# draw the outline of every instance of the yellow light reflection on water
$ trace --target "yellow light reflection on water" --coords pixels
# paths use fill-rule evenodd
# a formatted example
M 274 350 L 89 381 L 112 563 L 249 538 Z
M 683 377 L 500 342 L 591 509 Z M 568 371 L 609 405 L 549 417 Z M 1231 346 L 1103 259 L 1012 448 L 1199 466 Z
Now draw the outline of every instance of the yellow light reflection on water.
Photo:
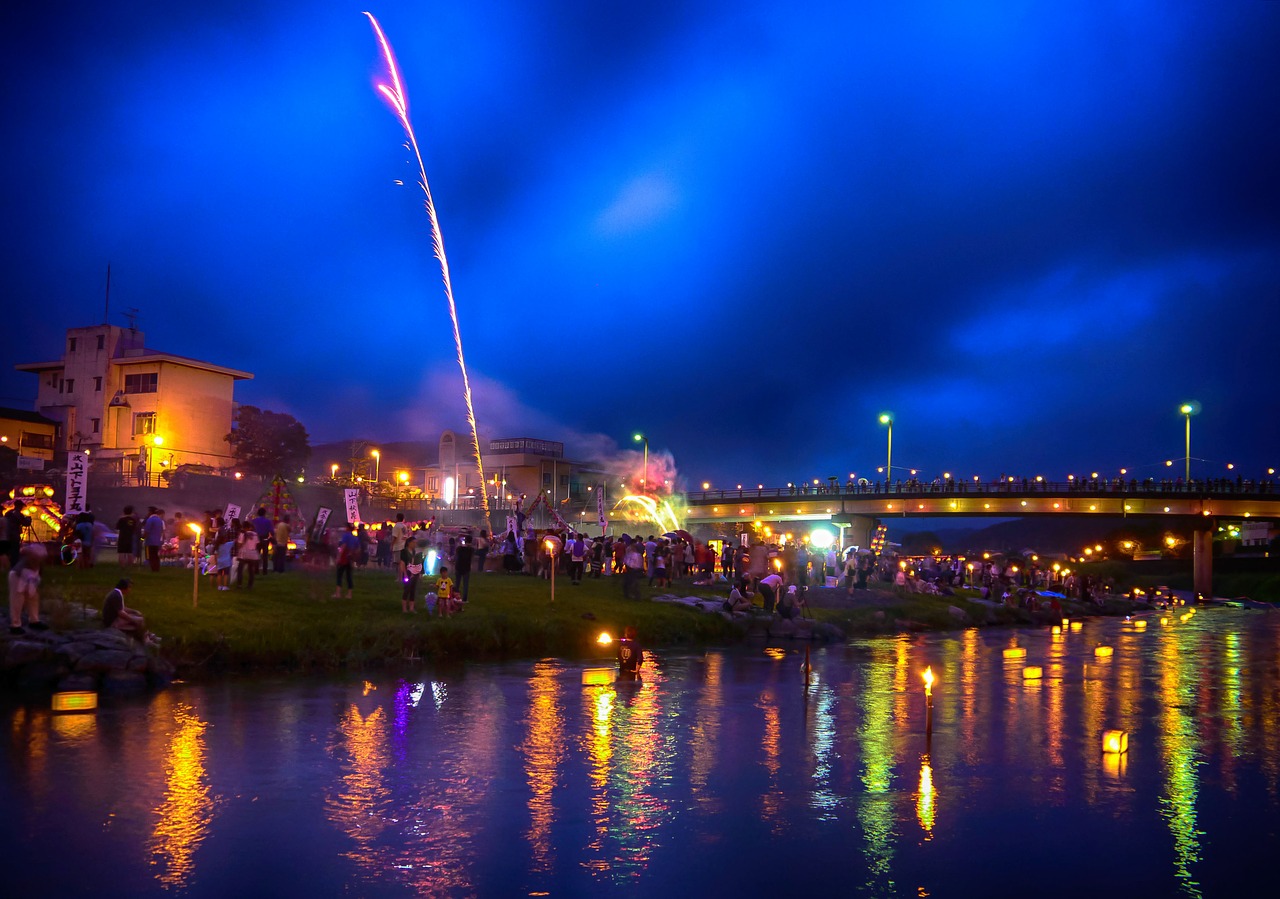
M 1165 819 L 1173 839 L 1176 876 L 1188 896 L 1199 897 L 1202 893 L 1191 869 L 1200 859 L 1200 834 L 1197 828 L 1198 767 L 1200 763 L 1195 708 L 1195 684 L 1198 678 L 1194 653 L 1183 652 L 1180 644 L 1183 639 L 1194 640 L 1196 635 L 1181 631 L 1169 635 L 1162 643 L 1159 686 L 1160 702 L 1160 745 L 1164 779 L 1159 803 L 1161 816 Z
M 896 837 L 894 800 L 891 794 L 894 760 L 893 744 L 894 712 L 894 683 L 906 683 L 906 658 L 903 648 L 909 645 L 906 638 L 897 640 L 891 657 L 882 643 L 874 646 L 861 696 L 862 718 L 859 730 L 859 740 L 862 752 L 862 781 L 865 791 L 858 804 L 857 815 L 865 840 L 863 850 L 868 880 L 863 890 L 875 896 L 893 892 L 891 865 Z
M 530 825 L 526 835 L 530 848 L 533 873 L 544 873 L 550 870 L 554 861 L 554 849 L 551 839 L 551 829 L 555 819 L 554 790 L 563 756 L 563 717 L 557 697 L 556 666 L 542 662 L 535 665 L 529 684 L 529 706 L 526 737 L 522 747 L 526 780 L 530 790 L 528 802 Z
M 206 725 L 187 704 L 179 703 L 174 710 L 175 729 L 169 738 L 164 759 L 166 786 L 164 801 L 155 811 L 157 819 L 151 838 L 151 853 L 159 868 L 157 879 L 167 888 L 181 888 L 187 885 L 194 872 L 195 851 L 208 832 L 213 816 L 214 806 L 206 776 L 204 734 Z
M 917 819 L 922 829 L 925 833 L 925 841 L 932 840 L 935 818 L 935 790 L 933 784 L 933 778 L 929 755 L 922 756 L 918 788 L 916 798 L 916 809 Z

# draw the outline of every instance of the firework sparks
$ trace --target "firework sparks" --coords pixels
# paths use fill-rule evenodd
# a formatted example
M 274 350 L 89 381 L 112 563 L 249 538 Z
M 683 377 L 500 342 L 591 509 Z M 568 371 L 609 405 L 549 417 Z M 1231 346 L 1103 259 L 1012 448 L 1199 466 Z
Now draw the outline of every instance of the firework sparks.
M 616 503 L 615 508 L 627 510 L 638 518 L 652 523 L 660 533 L 669 533 L 681 529 L 680 515 L 668 500 L 655 498 L 647 495 L 628 495 L 623 497 Z
M 483 486 L 485 481 L 476 421 L 468 373 L 465 361 L 450 273 L 442 235 L 417 138 L 409 118 L 408 99 L 392 49 L 377 19 L 366 11 L 385 61 L 390 82 L 377 84 L 377 90 L 392 107 L 408 138 L 408 145 L 416 158 L 420 175 L 419 185 L 424 193 L 425 207 L 430 220 L 434 253 L 440 265 L 463 383 L 463 390 L 468 422 L 471 428 L 479 481 Z M 486 521 L 489 515 L 488 491 L 482 488 L 480 495 Z

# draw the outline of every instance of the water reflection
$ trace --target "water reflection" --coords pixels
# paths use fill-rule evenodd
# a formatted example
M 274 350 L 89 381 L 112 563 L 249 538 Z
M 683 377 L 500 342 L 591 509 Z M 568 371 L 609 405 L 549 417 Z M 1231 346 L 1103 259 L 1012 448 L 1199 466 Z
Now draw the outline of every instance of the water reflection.
M 165 794 L 163 802 L 156 810 L 157 818 L 151 838 L 152 863 L 158 866 L 157 880 L 166 887 L 182 887 L 193 876 L 195 852 L 208 833 L 213 820 L 214 806 L 205 766 L 205 732 L 207 724 L 196 715 L 192 707 L 180 702 L 173 709 L 174 729 L 168 739 L 164 760 Z
M 359 895 L 587 895 L 622 889 L 753 894 L 797 890 L 894 896 L 925 883 L 933 894 L 976 894 L 959 878 L 957 860 L 987 854 L 997 834 L 1010 853 L 1001 894 L 1024 894 L 1045 883 L 1021 851 L 1088 835 L 1085 862 L 1055 871 L 1049 894 L 1077 895 L 1091 884 L 1088 865 L 1120 866 L 1158 895 L 1228 895 L 1244 849 L 1279 813 L 1280 694 L 1272 676 L 1280 656 L 1280 617 L 1205 613 L 1164 627 L 1090 621 L 1081 631 L 981 631 L 873 640 L 814 650 L 807 678 L 798 651 L 748 649 L 660 658 L 641 683 L 582 687 L 577 666 L 563 661 L 472 667 L 464 674 L 399 678 L 277 690 L 265 697 L 238 686 L 184 689 L 91 716 L 59 716 L 27 707 L 11 710 L 0 791 L 0 836 L 24 858 L 46 846 L 102 844 L 110 849 L 102 865 L 132 868 L 129 892 L 208 891 L 219 866 L 234 865 L 256 817 L 311 829 L 281 850 L 304 853 L 324 839 L 334 881 L 299 881 L 297 891 Z M 922 669 L 938 672 L 932 739 L 926 743 Z M 1130 733 L 1129 754 L 1102 754 L 1101 733 L 1116 727 Z M 92 892 L 89 877 L 70 870 L 48 896 Z M 126 754 L 138 778 L 102 777 Z M 1023 681 L 1026 665 L 1043 666 L 1042 682 Z M 1110 661 L 1094 657 L 1097 643 L 1115 646 Z M 1011 642 L 1027 650 L 1024 658 L 1003 658 Z

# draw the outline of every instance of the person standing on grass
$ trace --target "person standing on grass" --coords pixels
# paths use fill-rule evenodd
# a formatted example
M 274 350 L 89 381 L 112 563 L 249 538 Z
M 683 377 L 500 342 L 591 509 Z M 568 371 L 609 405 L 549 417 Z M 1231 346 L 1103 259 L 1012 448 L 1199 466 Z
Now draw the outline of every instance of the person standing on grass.
M 454 563 L 460 602 L 466 603 L 469 598 L 469 588 L 474 552 L 470 537 L 464 536 L 455 550 Z
M 273 568 L 276 573 L 284 573 L 286 566 L 286 560 L 290 535 L 290 518 L 286 515 L 275 525 L 274 532 L 273 555 Z
M 33 543 L 22 547 L 19 552 L 17 562 L 8 573 L 8 582 L 10 617 L 10 634 L 16 636 L 23 635 L 22 618 L 25 612 L 28 625 L 33 632 L 47 630 L 49 626 L 40 620 L 40 596 L 41 572 L 47 557 L 47 550 L 43 544 Z
M 248 524 L 243 529 L 238 539 L 236 556 L 238 561 L 236 580 L 236 587 L 242 587 L 245 572 L 249 573 L 246 589 L 252 590 L 260 561 L 260 539 L 257 532 L 252 524 Z
M 252 520 L 252 527 L 258 538 L 257 545 L 259 552 L 258 560 L 260 564 L 262 574 L 266 575 L 269 565 L 269 548 L 273 527 L 271 519 L 267 517 L 265 507 L 259 507 L 257 516 Z
M 131 504 L 123 507 L 123 513 L 117 522 L 117 546 L 118 562 L 121 567 L 131 567 L 134 563 L 134 554 L 135 542 L 140 524 Z
M 335 579 L 336 587 L 333 599 L 342 599 L 342 584 L 344 577 L 346 581 L 346 598 L 351 600 L 353 592 L 353 570 L 361 550 L 360 541 L 356 534 L 356 525 L 348 525 L 337 542 L 337 563 L 335 571 Z
M 399 573 L 403 587 L 402 594 L 402 611 L 406 613 L 416 613 L 416 592 L 423 572 L 424 558 L 416 540 L 406 539 L 398 557 Z
M 156 507 L 150 507 L 149 514 L 143 525 L 144 539 L 148 563 L 151 571 L 157 573 L 160 569 L 160 550 L 165 538 L 165 523 L 163 517 L 163 510 Z
M 454 594 L 454 583 L 448 576 L 448 570 L 447 566 L 440 566 L 436 587 L 438 613 L 440 617 L 450 617 L 456 609 Z

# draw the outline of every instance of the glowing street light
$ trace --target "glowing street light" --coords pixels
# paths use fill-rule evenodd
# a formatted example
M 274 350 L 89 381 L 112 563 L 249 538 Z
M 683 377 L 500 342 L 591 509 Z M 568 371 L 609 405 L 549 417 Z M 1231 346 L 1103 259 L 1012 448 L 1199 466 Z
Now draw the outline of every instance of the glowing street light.
M 378 449 L 374 449 L 370 452 L 375 461 L 375 482 L 380 481 L 380 453 Z
M 1185 471 L 1185 482 L 1190 483 L 1191 417 L 1199 412 L 1201 408 L 1200 404 L 1194 400 L 1183 403 L 1179 408 L 1179 412 L 1185 417 L 1185 446 L 1186 450 Z
M 330 467 L 331 469 L 331 479 L 336 480 L 336 474 L 339 467 L 337 463 L 332 463 Z
M 648 487 L 648 458 L 649 442 L 647 436 L 641 433 L 635 433 L 633 436 L 633 441 L 638 442 L 643 442 L 644 448 L 644 471 L 643 488 L 647 493 Z
M 886 484 L 892 481 L 892 469 L 891 465 L 892 451 L 893 415 L 889 412 L 880 413 L 879 421 L 882 425 L 886 425 L 888 430 L 887 456 L 886 469 Z

